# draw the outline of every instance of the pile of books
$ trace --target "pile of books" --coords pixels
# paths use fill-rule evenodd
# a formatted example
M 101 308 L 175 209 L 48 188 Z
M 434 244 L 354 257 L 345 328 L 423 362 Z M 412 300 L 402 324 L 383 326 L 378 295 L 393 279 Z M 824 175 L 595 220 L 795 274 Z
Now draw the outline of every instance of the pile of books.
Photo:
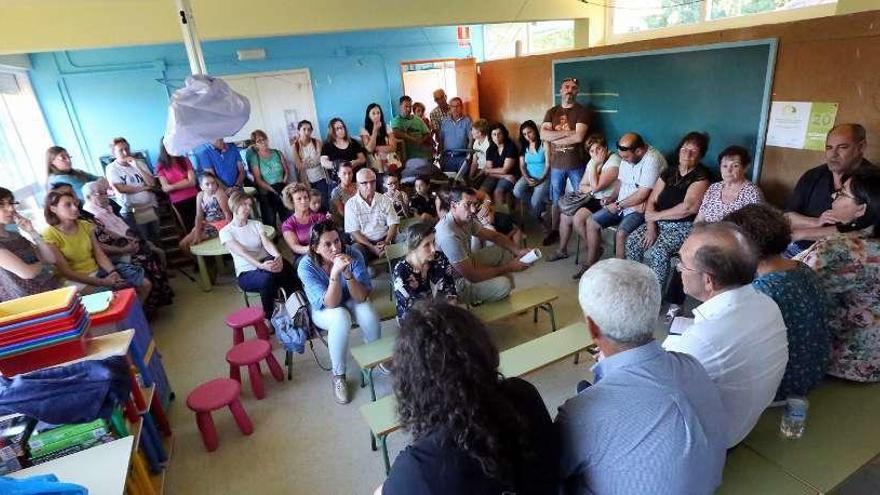
M 93 447 L 100 444 L 107 443 L 116 439 L 113 430 L 106 420 L 98 419 L 89 423 L 78 424 L 52 425 L 41 422 L 37 424 L 32 435 L 28 439 L 29 460 L 32 466 Z
M 27 466 L 27 456 L 26 452 L 27 442 L 36 421 L 29 418 L 21 414 L 14 414 L 0 417 L 0 475 L 4 475 L 18 470 Z
M 90 322 L 89 315 L 76 292 L 75 287 L 66 287 L 59 289 L 0 303 L 0 372 L 7 376 L 23 373 L 85 356 L 87 333 Z

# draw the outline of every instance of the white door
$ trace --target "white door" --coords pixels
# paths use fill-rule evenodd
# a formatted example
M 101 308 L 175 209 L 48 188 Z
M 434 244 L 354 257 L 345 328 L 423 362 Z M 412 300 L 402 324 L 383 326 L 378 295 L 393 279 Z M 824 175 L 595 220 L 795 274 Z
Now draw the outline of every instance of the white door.
M 270 146 L 281 151 L 292 166 L 292 149 L 290 143 L 296 136 L 298 122 L 304 119 L 312 121 L 318 137 L 317 116 L 309 73 L 307 69 L 266 73 L 226 76 L 222 77 L 234 90 L 250 99 L 251 109 L 250 118 L 243 128 L 228 140 L 237 141 L 249 139 L 251 132 L 256 129 L 263 129 L 269 137 Z

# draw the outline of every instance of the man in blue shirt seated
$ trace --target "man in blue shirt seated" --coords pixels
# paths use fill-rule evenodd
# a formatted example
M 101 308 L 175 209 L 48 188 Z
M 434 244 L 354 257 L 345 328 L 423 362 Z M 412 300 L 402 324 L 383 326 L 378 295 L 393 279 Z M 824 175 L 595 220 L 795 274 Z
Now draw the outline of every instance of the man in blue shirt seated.
M 567 493 L 628 494 L 710 494 L 720 485 L 726 454 L 726 417 L 718 390 L 698 361 L 689 355 L 665 351 L 652 337 L 652 328 L 660 309 L 660 287 L 652 271 L 645 266 L 629 260 L 609 259 L 595 264 L 580 278 L 579 299 L 590 334 L 601 352 L 599 362 L 593 367 L 594 383 L 560 407 L 556 422 L 561 448 L 560 471 Z
M 212 143 L 203 145 L 196 150 L 195 154 L 197 162 L 198 172 L 200 176 L 206 171 L 211 171 L 215 174 L 225 187 L 242 187 L 245 179 L 244 167 L 239 149 L 234 143 L 226 143 L 222 138 L 216 140 Z

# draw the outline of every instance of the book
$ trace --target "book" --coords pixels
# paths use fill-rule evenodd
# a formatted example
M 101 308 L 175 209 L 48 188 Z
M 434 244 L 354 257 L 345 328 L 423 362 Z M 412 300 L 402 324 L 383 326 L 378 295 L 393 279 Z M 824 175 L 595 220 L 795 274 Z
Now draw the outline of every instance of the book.
M 110 442 L 116 439 L 113 436 L 108 434 L 94 439 L 88 442 L 75 445 L 66 448 L 55 452 L 31 459 L 31 464 L 34 465 L 40 464 L 91 448 L 95 446 Z
M 15 458 L 24 456 L 26 451 L 25 447 L 36 421 L 21 414 L 15 414 L 0 418 L 0 461 L 8 461 Z
M 88 423 L 62 425 L 31 435 L 28 444 L 30 450 L 39 449 L 46 445 L 57 442 L 69 437 L 94 430 L 98 428 L 106 428 L 106 421 L 100 418 L 96 420 Z M 39 429 L 41 425 L 36 426 Z

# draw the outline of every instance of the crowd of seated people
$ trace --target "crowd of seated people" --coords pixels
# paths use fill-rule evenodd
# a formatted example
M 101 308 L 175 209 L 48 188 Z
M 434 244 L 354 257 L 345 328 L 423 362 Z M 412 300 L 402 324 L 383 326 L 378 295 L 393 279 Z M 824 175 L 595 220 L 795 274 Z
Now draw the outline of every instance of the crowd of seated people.
M 382 493 L 417 492 L 426 478 L 454 492 L 464 486 L 541 493 L 562 484 L 573 492 L 640 492 L 657 485 L 706 494 L 718 487 L 726 450 L 742 441 L 768 405 L 811 392 L 828 375 L 859 382 L 880 382 L 880 171 L 864 157 L 867 138 L 860 124 L 837 125 L 826 135 L 826 163 L 803 173 L 782 212 L 765 203 L 761 190 L 747 178 L 752 159 L 746 149 L 734 144 L 707 160 L 710 138 L 701 131 L 686 132 L 668 158 L 659 151 L 676 143 L 651 143 L 632 130 L 612 141 L 592 128 L 588 110 L 577 102 L 580 82 L 570 77 L 560 84 L 560 104 L 548 109 L 542 122 L 523 121 L 515 143 L 504 124 L 469 119 L 460 100 L 436 91 L 434 112 L 402 96 L 398 115 L 388 121 L 380 104 L 369 104 L 356 140 L 341 118 L 330 118 L 325 142 L 313 137 L 312 122 L 301 121 L 288 151 L 270 147 L 266 132 L 255 129 L 246 150 L 220 139 L 195 149 L 196 165 L 161 148 L 154 173 L 122 137 L 113 139 L 104 178 L 74 169 L 64 147 L 47 149 L 47 190 L 42 233 L 18 211 L 12 191 L 0 189 L 0 299 L 7 300 L 70 284 L 85 293 L 133 287 L 149 313 L 174 301 L 158 236 L 160 200 L 167 198 L 183 225 L 180 247 L 185 250 L 216 236 L 232 257 L 239 288 L 259 294 L 264 314 L 271 316 L 280 293 L 304 289 L 314 325 L 328 334 L 333 396 L 341 404 L 350 400 L 346 369 L 350 330 L 356 323 L 368 343 L 381 337 L 379 317 L 373 303 L 373 266 L 393 243 L 405 243 L 405 254 L 389 272 L 401 333 L 391 371 L 402 424 L 412 432 L 414 443 L 398 457 Z M 534 388 L 521 381 L 498 379 L 498 354 L 466 307 L 502 300 L 515 288 L 514 274 L 526 270 L 523 230 L 532 221 L 544 228 L 549 263 L 569 257 L 572 232 L 581 238 L 585 254 L 574 275 L 587 329 L 603 354 L 592 383 L 563 405 L 553 425 Z M 687 296 L 698 302 L 692 325 L 660 342 L 653 341 L 653 322 L 666 302 L 670 318 L 681 312 Z M 603 261 L 602 231 L 614 227 L 614 260 Z M 614 475 L 649 464 L 659 466 L 639 478 Z M 284 243 L 275 244 L 266 226 L 276 227 Z M 463 403 L 476 412 L 458 418 Z M 617 415 L 622 403 L 633 413 Z

